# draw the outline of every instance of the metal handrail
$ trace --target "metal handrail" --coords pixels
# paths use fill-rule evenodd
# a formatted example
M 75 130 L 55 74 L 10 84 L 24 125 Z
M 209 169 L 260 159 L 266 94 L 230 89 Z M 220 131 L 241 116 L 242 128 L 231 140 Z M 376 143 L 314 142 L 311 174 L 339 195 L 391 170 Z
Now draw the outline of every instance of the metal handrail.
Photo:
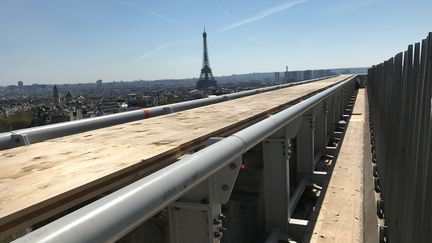
M 1 133 L 0 134 L 0 150 L 31 144 L 51 139 L 74 134 L 96 129 L 125 123 L 139 120 L 168 114 L 217 103 L 261 93 L 288 87 L 312 82 L 329 78 L 334 76 L 326 77 L 291 83 L 278 85 L 262 88 L 223 95 L 194 100 L 159 106 L 131 111 L 114 114 L 98 117 L 47 125 Z
M 304 114 L 329 97 L 348 85 L 352 85 L 356 76 L 353 76 L 309 98 L 240 131 L 224 139 L 168 166 L 117 191 L 47 225 L 15 241 L 18 242 L 112 242 L 120 238 L 163 209 L 200 183 L 207 179 L 235 159 L 280 129 Z

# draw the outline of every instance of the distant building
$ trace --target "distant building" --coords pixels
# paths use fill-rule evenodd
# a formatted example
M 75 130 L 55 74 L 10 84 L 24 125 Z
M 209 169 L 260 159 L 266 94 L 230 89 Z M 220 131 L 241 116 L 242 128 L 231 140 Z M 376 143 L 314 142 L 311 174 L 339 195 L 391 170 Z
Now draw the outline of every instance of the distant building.
M 207 97 L 207 95 L 203 92 L 200 90 L 195 89 L 195 90 L 190 91 L 190 94 L 193 99 L 199 99 Z
M 69 115 L 69 120 L 71 121 L 76 120 L 83 119 L 83 115 L 82 110 L 81 108 L 76 108 L 71 111 L 70 111 L 68 115 Z
M 59 104 L 59 93 L 58 89 L 56 85 L 54 85 L 53 90 L 53 101 L 55 104 Z
M 205 29 L 202 35 L 203 37 L 203 63 L 200 75 L 200 77 L 196 85 L 196 88 L 201 90 L 211 88 L 215 88 L 218 86 L 216 81 L 213 76 L 212 71 L 210 67 L 208 56 L 207 43 L 206 39 L 207 35 L 205 31 Z
M 303 79 L 306 80 L 312 79 L 312 70 L 307 70 L 303 71 Z
M 325 70 L 314 70 L 313 73 L 313 78 L 320 78 L 324 77 L 326 73 Z
M 352 73 L 350 69 L 346 68 L 344 69 L 342 69 L 342 74 L 351 74 Z
M 65 100 L 68 104 L 69 103 L 73 100 L 73 98 L 70 91 L 68 91 L 67 96 L 66 94 Z
M 274 74 L 275 76 L 274 81 L 277 85 L 279 83 L 280 79 L 280 73 L 279 72 L 275 72 Z
M 64 122 L 69 120 L 69 116 L 68 118 L 66 113 L 65 115 L 64 113 L 59 111 L 60 112 L 57 112 L 49 116 L 49 118 L 47 122 L 49 123 L 47 124 L 52 124 L 57 123 Z
M 23 87 L 23 81 L 18 81 L 18 87 Z
M 286 66 L 286 70 L 284 76 L 285 82 L 287 82 L 289 78 L 289 75 L 288 66 Z
M 103 82 L 101 79 L 96 81 L 96 85 L 99 89 L 100 87 L 101 89 Z
M 120 103 L 111 101 L 113 102 L 104 102 L 100 104 L 97 105 L 98 116 L 99 115 L 105 115 L 117 113 L 122 111 L 122 108 Z
M 292 76 L 294 81 L 304 80 L 303 73 L 302 71 L 294 71 L 293 73 L 292 71 Z

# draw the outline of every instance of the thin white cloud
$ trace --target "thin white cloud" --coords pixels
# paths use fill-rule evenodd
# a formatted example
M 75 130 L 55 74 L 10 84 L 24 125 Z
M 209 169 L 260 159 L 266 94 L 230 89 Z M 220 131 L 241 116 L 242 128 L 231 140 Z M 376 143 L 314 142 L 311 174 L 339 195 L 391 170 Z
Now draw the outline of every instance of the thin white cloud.
M 180 44 L 182 44 L 178 42 L 167 42 L 169 43 L 164 43 L 159 45 L 155 48 L 137 57 L 133 60 L 132 59 L 132 63 L 135 63 L 143 61 L 149 58 L 150 57 L 160 53 L 161 52 L 179 45 Z
M 340 4 L 335 6 L 332 6 L 330 10 L 325 14 L 323 15 L 327 16 L 331 16 L 341 14 L 343 14 L 361 9 L 362 8 L 367 7 L 376 3 L 380 1 L 381 0 L 356 0 L 352 1 L 344 1 Z
M 362 8 L 373 4 L 381 0 L 364 0 L 366 1 L 362 1 L 362 2 L 358 7 L 358 8 Z
M 146 11 L 141 9 L 141 11 L 144 11 L 146 13 L 154 16 L 167 21 L 178 26 L 180 26 L 186 28 L 195 32 L 199 32 L 198 30 L 190 26 L 186 25 L 182 23 L 167 17 L 154 12 Z
M 158 18 L 173 24 L 190 30 L 195 32 L 199 32 L 198 30 L 192 27 L 175 20 L 157 13 L 150 11 L 148 11 L 140 7 L 135 6 L 127 2 L 120 0 L 115 0 L 118 2 L 126 6 L 137 10 L 146 14 L 151 15 Z
M 229 12 L 225 9 L 222 8 L 221 11 L 223 13 L 227 16 L 230 16 Z
M 233 29 L 237 28 L 242 26 L 262 19 L 268 16 L 291 8 L 295 6 L 303 3 L 307 1 L 308 0 L 300 0 L 292 2 L 291 2 L 279 5 L 265 10 L 259 13 L 252 17 L 248 18 L 242 20 L 227 26 L 221 29 L 219 32 L 220 33 Z

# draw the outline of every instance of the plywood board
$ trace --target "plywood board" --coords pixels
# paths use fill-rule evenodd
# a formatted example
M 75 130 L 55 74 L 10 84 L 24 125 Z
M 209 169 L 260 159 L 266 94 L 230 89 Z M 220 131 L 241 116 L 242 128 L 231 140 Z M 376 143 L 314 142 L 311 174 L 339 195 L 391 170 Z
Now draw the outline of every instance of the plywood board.
M 355 102 L 351 118 L 348 124 L 347 130 L 327 188 L 311 238 L 311 242 L 363 242 L 363 175 L 365 135 L 365 117 L 366 108 L 365 101 L 366 97 L 364 89 L 360 89 Z
M 10 233 L 12 229 L 29 225 L 79 203 L 93 196 L 142 177 L 150 167 L 155 167 L 160 162 L 167 162 L 168 158 L 177 157 L 205 141 L 209 137 L 231 132 L 242 123 L 256 120 L 270 112 L 274 112 L 288 103 L 347 78 L 350 75 L 342 75 L 337 77 L 260 94 L 158 117 L 127 123 L 50 140 L 23 147 L 0 151 L 0 233 Z

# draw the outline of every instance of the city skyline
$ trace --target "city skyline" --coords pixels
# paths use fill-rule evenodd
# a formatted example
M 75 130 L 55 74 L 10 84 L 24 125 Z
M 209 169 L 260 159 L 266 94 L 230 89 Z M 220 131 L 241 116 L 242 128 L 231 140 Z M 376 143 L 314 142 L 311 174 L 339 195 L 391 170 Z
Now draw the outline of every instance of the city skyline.
M 294 1 L 251 1 L 177 2 L 145 2 L 128 0 L 59 2 L 53 1 L 6 1 L 0 2 L 0 32 L 4 36 L 0 40 L 0 85 L 16 84 L 21 79 L 26 85 L 36 82 L 57 83 L 94 82 L 99 79 L 108 80 L 137 80 L 174 79 L 198 77 L 201 65 L 202 45 L 201 33 L 204 23 L 208 34 L 214 76 L 243 73 L 283 71 L 287 64 L 291 70 L 320 69 L 343 67 L 361 67 L 373 65 L 389 58 L 395 51 L 405 48 L 406 44 L 422 38 L 430 29 L 432 18 L 428 11 L 432 6 L 431 1 L 415 1 L 411 2 L 383 0 L 329 1 L 300 0 Z

